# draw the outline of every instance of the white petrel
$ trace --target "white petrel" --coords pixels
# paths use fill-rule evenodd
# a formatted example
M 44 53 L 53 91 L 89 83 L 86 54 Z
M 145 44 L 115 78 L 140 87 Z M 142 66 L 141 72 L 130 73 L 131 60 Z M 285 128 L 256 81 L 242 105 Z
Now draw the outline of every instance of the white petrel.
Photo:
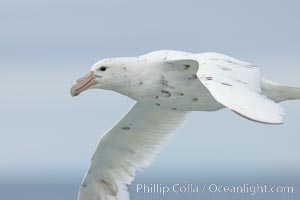
M 137 102 L 129 112 L 109 131 L 102 137 L 92 158 L 89 169 L 81 185 L 78 200 L 129 200 L 127 185 L 132 182 L 138 169 L 147 167 L 169 139 L 175 129 L 179 126 L 190 111 L 216 111 L 224 108 L 228 108 L 243 117 L 258 122 L 270 124 L 281 124 L 283 121 L 284 109 L 277 103 L 282 101 L 300 99 L 300 88 L 288 87 L 277 84 L 262 78 L 260 70 L 257 66 L 219 53 L 206 53 L 194 54 L 186 52 L 163 50 L 159 50 L 137 57 L 110 58 L 101 60 L 93 65 L 90 72 L 79 80 L 71 89 L 72 96 L 79 95 L 82 91 L 93 88 L 112 90 L 132 98 Z

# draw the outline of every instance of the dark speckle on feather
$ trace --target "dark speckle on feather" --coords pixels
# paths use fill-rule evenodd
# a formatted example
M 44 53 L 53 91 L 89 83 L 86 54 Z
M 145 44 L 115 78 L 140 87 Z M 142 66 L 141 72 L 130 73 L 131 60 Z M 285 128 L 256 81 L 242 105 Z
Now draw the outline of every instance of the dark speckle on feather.
M 198 101 L 198 97 L 197 99 L 196 97 L 192 99 L 195 103 L 196 102 Z
M 103 179 L 101 179 L 101 183 L 107 185 L 109 189 L 110 195 L 115 196 L 117 196 L 117 190 L 112 183 L 109 182 Z
M 234 62 L 230 60 L 226 60 L 227 62 L 233 64 L 248 68 L 252 69 L 258 67 L 252 64 L 242 64 Z
M 224 83 L 221 84 L 232 87 L 232 85 L 227 83 L 222 82 Z
M 107 181 L 103 179 L 101 179 L 101 183 L 102 183 L 106 185 L 111 186 L 112 184 Z
M 125 126 L 125 127 L 120 128 L 123 130 L 130 130 L 130 127 L 129 126 Z
M 161 78 L 160 82 L 163 87 L 167 87 L 172 89 L 176 89 L 174 87 L 169 85 L 168 81 L 166 80 L 164 76 L 161 76 Z
M 213 77 L 205 77 L 206 80 L 213 80 Z
M 230 60 L 227 60 L 228 63 L 237 64 L 239 64 Z
M 164 79 L 163 80 L 162 78 L 161 83 L 163 86 L 168 86 L 168 81 Z
M 247 85 L 248 83 L 240 80 L 236 80 L 237 82 Z
M 168 98 L 169 96 L 170 98 L 171 94 L 170 92 L 165 90 L 161 90 L 161 93 L 163 93 L 167 95 Z
M 192 66 L 187 64 L 183 66 L 185 66 L 184 70 L 185 68 L 185 70 L 190 68 Z
M 193 80 L 197 78 L 197 76 L 198 75 L 194 74 L 192 76 L 187 79 L 189 80 Z
M 227 71 L 231 71 L 231 69 L 227 67 L 221 67 L 222 70 Z

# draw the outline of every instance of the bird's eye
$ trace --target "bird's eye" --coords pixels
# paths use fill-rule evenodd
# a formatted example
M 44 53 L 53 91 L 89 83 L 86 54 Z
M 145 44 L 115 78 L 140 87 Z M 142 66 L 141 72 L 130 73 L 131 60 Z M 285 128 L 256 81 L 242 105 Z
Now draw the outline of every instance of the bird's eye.
M 107 67 L 103 66 L 98 69 L 101 71 L 106 71 Z

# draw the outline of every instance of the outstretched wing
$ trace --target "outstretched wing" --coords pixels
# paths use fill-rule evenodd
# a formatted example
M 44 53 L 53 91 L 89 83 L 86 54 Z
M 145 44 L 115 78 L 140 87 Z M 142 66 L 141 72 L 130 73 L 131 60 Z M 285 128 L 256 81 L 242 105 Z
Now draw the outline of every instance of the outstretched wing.
M 106 134 L 102 137 L 95 152 L 91 161 L 89 169 L 81 185 L 78 200 L 115 200 L 120 199 L 125 200 L 130 198 L 126 187 L 134 179 L 136 170 L 147 167 L 168 140 L 172 134 L 171 134 L 184 120 L 186 113 L 169 110 L 164 110 L 155 106 L 138 102 L 126 115 L 123 119 L 119 122 Z
M 197 54 L 185 56 L 172 56 L 166 59 L 166 61 L 181 65 L 185 62 L 197 69 L 197 76 L 205 87 L 207 88 L 215 100 L 242 116 L 251 120 L 264 123 L 279 124 L 283 122 L 284 111 L 280 105 L 267 98 L 263 93 L 261 89 L 261 73 L 258 67 L 249 63 L 241 61 L 225 55 L 216 53 L 204 53 L 202 54 Z

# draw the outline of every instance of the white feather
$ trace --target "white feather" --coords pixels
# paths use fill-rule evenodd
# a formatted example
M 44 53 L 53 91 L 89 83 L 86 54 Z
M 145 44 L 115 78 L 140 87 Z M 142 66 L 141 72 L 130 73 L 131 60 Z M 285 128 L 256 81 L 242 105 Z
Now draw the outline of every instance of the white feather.
M 109 199 L 114 200 L 118 199 L 125 200 L 129 199 L 129 195 L 127 191 L 126 184 L 130 184 L 135 176 L 136 170 L 147 167 L 154 158 L 156 154 L 160 152 L 162 148 L 169 139 L 173 132 L 184 120 L 186 113 L 169 110 L 165 110 L 145 103 L 138 102 L 119 123 L 118 123 L 106 134 L 102 137 L 94 154 L 88 171 L 82 183 L 79 194 L 79 200 L 98 200 Z
M 282 107 L 264 95 L 261 88 L 261 83 L 262 79 L 260 70 L 258 67 L 246 62 L 218 53 L 203 53 L 201 54 L 193 54 L 181 56 L 176 55 L 168 57 L 167 62 L 177 63 L 181 65 L 185 62 L 197 69 L 197 76 L 203 84 L 209 91 L 216 101 L 228 108 L 234 111 L 240 115 L 248 119 L 264 123 L 279 124 L 283 122 L 284 111 Z

